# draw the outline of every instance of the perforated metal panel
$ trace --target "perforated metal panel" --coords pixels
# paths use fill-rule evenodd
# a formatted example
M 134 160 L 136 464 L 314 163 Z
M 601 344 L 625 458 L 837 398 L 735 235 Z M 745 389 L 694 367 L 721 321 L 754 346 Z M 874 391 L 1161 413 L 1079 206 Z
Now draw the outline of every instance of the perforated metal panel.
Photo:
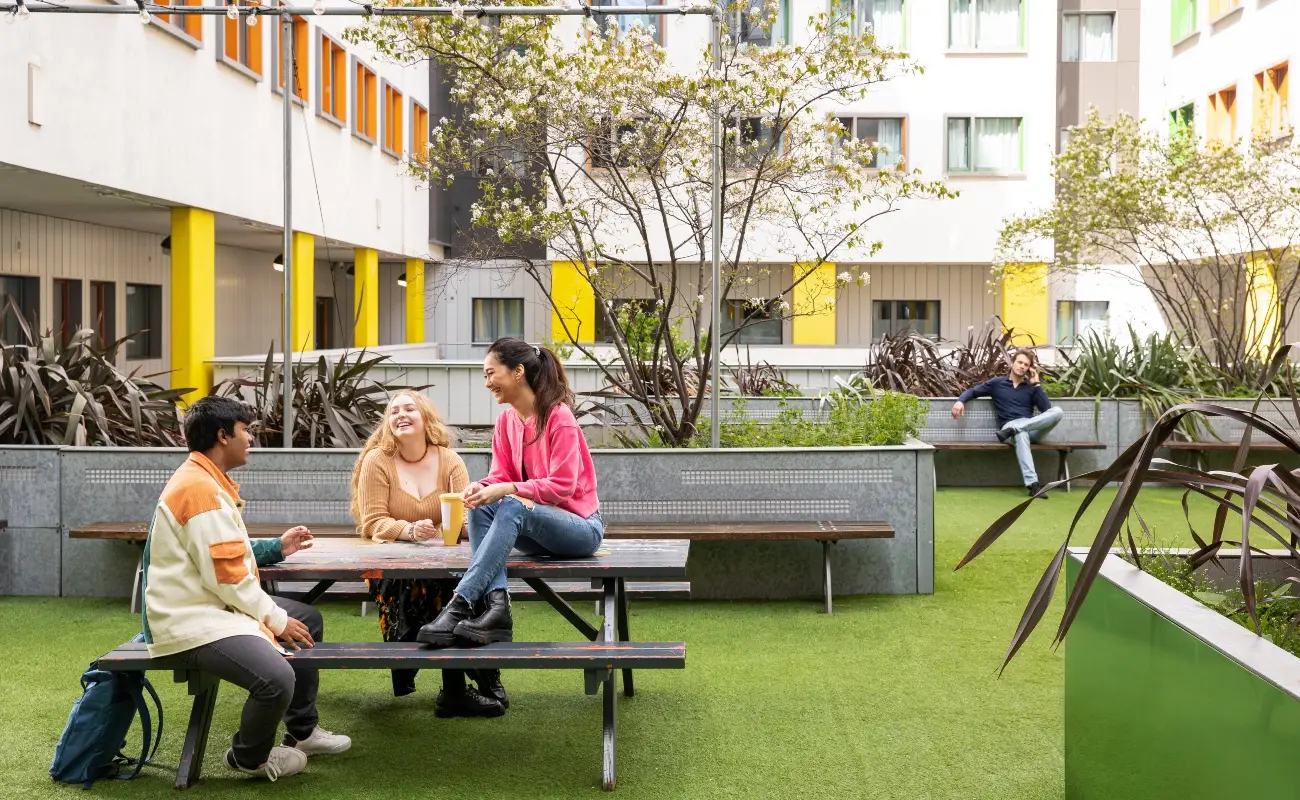
M 240 470 L 232 474 L 232 478 L 241 486 L 254 485 L 350 485 L 351 475 L 350 471 L 335 470 L 331 471 L 320 470 L 316 471 L 270 470 Z
M 161 486 L 171 477 L 174 471 L 162 469 L 102 468 L 92 468 L 85 471 L 83 479 L 85 483 L 101 485 L 110 484 L 155 484 Z
M 350 502 L 346 500 L 319 500 L 247 499 L 245 503 L 244 516 L 251 521 L 296 523 L 311 522 L 345 522 L 350 520 Z
M 44 470 L 36 467 L 18 466 L 0 466 L 0 483 L 7 484 L 11 482 L 34 482 L 39 480 L 41 474 Z
M 696 516 L 717 519 L 748 517 L 759 515 L 781 517 L 842 518 L 853 510 L 851 501 L 830 499 L 750 500 L 688 500 L 666 501 L 654 500 L 601 502 L 602 517 L 633 516 L 659 516 L 677 519 Z
M 796 485 L 813 483 L 846 485 L 887 483 L 893 480 L 892 470 L 865 468 L 861 469 L 837 469 L 819 470 L 797 469 L 750 470 L 732 469 L 710 470 L 681 470 L 681 481 L 682 485 Z

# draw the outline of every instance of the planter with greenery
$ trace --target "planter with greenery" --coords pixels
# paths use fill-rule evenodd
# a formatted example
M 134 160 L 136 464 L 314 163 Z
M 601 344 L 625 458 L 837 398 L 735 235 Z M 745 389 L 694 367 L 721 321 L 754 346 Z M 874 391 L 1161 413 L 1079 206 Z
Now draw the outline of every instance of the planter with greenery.
M 1073 629 L 1066 656 L 1066 755 L 1068 798 L 1124 796 L 1159 798 L 1261 797 L 1293 795 L 1297 777 L 1289 745 L 1300 732 L 1300 669 L 1294 629 L 1300 620 L 1300 474 L 1274 465 L 1245 467 L 1251 440 L 1268 439 L 1300 456 L 1300 400 L 1292 387 L 1287 400 L 1293 417 L 1285 428 L 1257 412 L 1262 393 L 1250 411 L 1205 402 L 1180 404 L 1169 409 L 1110 466 L 1093 474 L 1097 482 L 1084 497 L 1069 534 L 1108 481 L 1120 484 L 1090 547 L 1071 550 L 1068 535 L 1033 592 L 1004 659 L 1004 669 L 1047 611 L 1062 571 L 1068 572 L 1068 598 L 1053 641 L 1060 644 Z M 1231 470 L 1208 472 L 1156 458 L 1156 454 L 1192 414 L 1236 421 L 1243 430 Z M 1136 506 L 1143 487 L 1154 483 L 1184 487 L 1190 551 L 1172 554 L 1139 547 L 1131 529 L 1135 525 L 1147 541 L 1170 532 L 1150 532 Z M 980 536 L 956 568 L 978 557 L 1007 532 L 1033 501 L 1025 501 L 1004 515 Z M 1186 499 L 1194 496 L 1216 504 L 1212 526 L 1196 526 Z M 1295 346 L 1281 348 L 1265 371 L 1263 385 L 1272 385 Z M 1214 741 L 1215 759 L 1187 759 L 1188 744 Z M 1209 570 L 1230 563 L 1235 574 L 1229 587 Z M 1227 547 L 1252 555 L 1230 560 Z M 1256 572 L 1263 562 L 1269 566 L 1266 581 Z M 1188 698 L 1210 697 L 1212 702 L 1188 702 Z

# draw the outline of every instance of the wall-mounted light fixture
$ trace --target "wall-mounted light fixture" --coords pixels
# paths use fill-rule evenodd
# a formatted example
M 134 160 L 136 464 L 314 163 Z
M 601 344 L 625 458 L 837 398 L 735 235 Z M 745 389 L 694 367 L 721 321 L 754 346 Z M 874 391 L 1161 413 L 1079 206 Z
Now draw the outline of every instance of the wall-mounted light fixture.
M 397 281 L 397 285 L 404 288 L 407 286 L 406 273 L 404 272 L 398 277 Z
M 160 246 L 163 252 L 170 254 L 171 250 L 171 237 L 167 235 L 162 241 Z
M 284 272 L 284 265 L 283 254 L 280 255 L 277 255 L 273 261 L 273 269 L 278 272 Z

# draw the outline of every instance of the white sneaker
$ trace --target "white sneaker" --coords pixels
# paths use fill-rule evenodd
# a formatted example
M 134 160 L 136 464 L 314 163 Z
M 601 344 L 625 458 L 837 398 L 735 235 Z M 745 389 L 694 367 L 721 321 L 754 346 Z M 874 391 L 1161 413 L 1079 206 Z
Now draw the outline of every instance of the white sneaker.
M 238 764 L 234 759 L 233 748 L 227 750 L 224 759 L 227 766 L 237 771 L 250 776 L 268 779 L 273 782 L 282 777 L 295 774 L 304 770 L 307 765 L 307 757 L 305 753 L 291 747 L 275 746 L 271 751 L 266 762 L 256 769 L 248 769 Z
M 299 741 L 286 734 L 284 738 L 284 744 L 294 748 L 308 756 L 323 754 L 337 754 L 347 751 L 351 745 L 351 740 L 348 736 L 331 732 L 317 726 L 308 738 Z

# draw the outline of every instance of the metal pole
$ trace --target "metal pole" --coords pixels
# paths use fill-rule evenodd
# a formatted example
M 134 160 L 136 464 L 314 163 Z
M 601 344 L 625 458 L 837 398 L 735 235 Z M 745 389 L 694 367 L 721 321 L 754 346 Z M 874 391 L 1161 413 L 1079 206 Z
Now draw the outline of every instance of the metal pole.
M 711 355 L 712 361 L 710 403 L 711 429 L 711 447 L 720 448 L 720 428 L 719 395 L 721 390 L 720 375 L 721 287 L 720 267 L 723 223 L 722 202 L 723 145 L 721 116 L 715 98 L 711 113 L 713 158 L 712 163 L 712 187 L 711 210 L 712 240 L 711 275 Z M 720 8 L 711 15 L 714 74 L 721 78 L 722 19 Z
M 283 386 L 282 393 L 283 415 L 283 448 L 291 448 L 293 443 L 293 389 L 291 357 L 294 345 L 292 341 L 292 278 L 293 270 L 292 233 L 292 170 L 291 166 L 292 146 L 293 36 L 293 19 L 287 11 L 282 11 L 279 18 L 282 29 L 281 40 L 281 56 L 283 107 L 283 265 Z

